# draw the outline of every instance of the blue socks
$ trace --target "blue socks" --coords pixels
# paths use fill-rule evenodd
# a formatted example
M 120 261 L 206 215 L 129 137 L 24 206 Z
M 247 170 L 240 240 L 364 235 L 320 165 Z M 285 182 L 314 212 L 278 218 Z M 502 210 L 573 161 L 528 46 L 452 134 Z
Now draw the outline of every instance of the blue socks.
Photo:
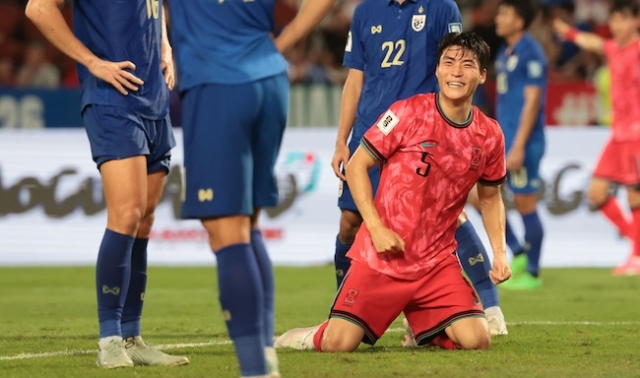
M 125 235 L 106 229 L 99 250 L 96 268 L 96 285 L 100 338 L 115 336 L 122 336 L 121 323 L 123 308 L 128 291 L 131 274 L 131 256 L 135 237 Z
M 147 277 L 147 248 L 149 239 L 136 238 L 133 245 L 131 260 L 131 271 L 129 287 L 123 309 L 121 324 L 123 338 L 141 335 L 141 319 L 144 297 L 146 289 Z
M 265 304 L 263 284 L 256 258 L 251 244 L 241 243 L 225 247 L 216 252 L 219 292 L 219 298 L 229 335 L 234 344 L 242 376 L 255 376 L 267 374 L 267 365 L 264 348 L 266 344 L 264 324 L 265 314 Z
M 491 264 L 489 258 L 485 249 L 471 222 L 467 221 L 457 228 L 455 236 L 458 243 L 457 253 L 463 269 L 465 273 L 471 282 L 481 301 L 484 309 L 495 306 L 499 306 L 498 292 L 496 286 L 491 280 L 488 273 L 491 268 Z
M 525 243 L 528 247 L 527 254 L 528 262 L 527 271 L 534 276 L 537 277 L 539 273 L 539 267 L 542 243 L 544 235 L 543 228 L 539 217 L 537 211 L 533 212 L 522 216 L 525 232 Z
M 251 234 L 251 243 L 261 277 L 262 284 L 264 291 L 264 333 L 266 346 L 273 347 L 273 340 L 275 333 L 275 318 L 274 309 L 275 289 L 274 276 L 272 264 L 262 237 L 260 230 L 256 229 L 252 229 Z
M 515 234 L 507 217 L 505 227 L 506 239 L 506 243 L 509 248 L 514 256 L 516 256 L 526 251 L 525 250 Z
M 336 275 L 337 287 L 339 289 L 341 285 L 345 275 L 350 267 L 351 261 L 346 255 L 350 248 L 351 248 L 352 244 L 345 244 L 340 241 L 339 237 L 336 237 L 336 246 L 334 258 L 335 271 Z

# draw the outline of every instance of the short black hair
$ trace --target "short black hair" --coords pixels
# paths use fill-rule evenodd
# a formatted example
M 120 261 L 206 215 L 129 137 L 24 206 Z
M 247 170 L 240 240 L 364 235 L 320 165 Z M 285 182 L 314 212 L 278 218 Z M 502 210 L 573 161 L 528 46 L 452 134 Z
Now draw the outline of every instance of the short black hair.
M 480 65 L 480 69 L 483 70 L 488 66 L 491 54 L 490 48 L 484 39 L 474 32 L 465 32 L 459 33 L 455 31 L 444 36 L 440 41 L 438 47 L 438 62 L 445 50 L 452 46 L 458 46 L 465 50 L 475 53 Z
M 525 31 L 529 27 L 536 17 L 538 10 L 536 3 L 532 0 L 501 0 L 500 5 L 511 7 L 514 9 L 516 14 L 522 19 L 524 23 L 523 28 Z
M 610 14 L 616 12 L 623 13 L 627 11 L 635 17 L 640 13 L 640 8 L 639 4 L 637 0 L 612 0 L 610 4 Z

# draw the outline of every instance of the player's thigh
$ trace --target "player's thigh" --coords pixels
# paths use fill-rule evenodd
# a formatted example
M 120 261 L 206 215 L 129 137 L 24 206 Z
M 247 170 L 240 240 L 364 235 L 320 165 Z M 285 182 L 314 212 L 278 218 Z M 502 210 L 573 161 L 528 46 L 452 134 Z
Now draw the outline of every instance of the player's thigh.
M 321 343 L 322 351 L 325 352 L 351 352 L 355 350 L 363 340 L 365 336 L 365 331 L 359 324 L 355 324 L 351 321 L 336 317 L 329 319 L 327 327 L 323 335 Z
M 627 173 L 626 178 L 624 183 L 627 188 L 628 202 L 631 208 L 636 208 L 640 206 L 640 142 L 630 141 L 625 143 L 624 147 L 625 165 L 625 170 Z
M 484 313 L 479 299 L 474 290 L 462 274 L 462 269 L 456 256 L 452 254 L 443 261 L 424 277 L 420 281 L 419 288 L 414 295 L 412 301 L 404 310 L 405 315 L 419 345 L 425 345 L 455 322 L 467 318 L 484 318 Z
M 275 171 L 275 167 L 286 125 L 289 99 L 289 81 L 286 74 L 281 74 L 258 81 L 254 83 L 255 89 L 259 94 L 258 101 L 259 111 L 258 116 L 252 125 L 253 181 L 253 201 L 255 206 L 259 208 L 276 206 L 278 202 L 278 192 Z
M 112 106 L 96 105 L 89 105 L 82 112 L 83 121 L 90 144 L 93 159 L 99 168 L 106 162 L 114 160 L 149 154 L 149 145 L 143 122 L 138 116 L 130 114 L 126 109 Z
M 594 170 L 587 195 L 590 203 L 596 207 L 602 206 L 609 196 L 612 183 L 624 183 L 624 175 L 621 166 L 623 162 L 621 151 L 622 151 L 621 143 L 610 139 L 605 145 L 599 157 Z
M 515 195 L 534 195 L 538 194 L 541 188 L 542 181 L 540 175 L 540 166 L 541 160 L 544 154 L 545 145 L 541 142 L 536 142 L 526 147 L 525 154 L 525 158 L 522 166 L 517 170 L 507 172 L 507 181 L 509 188 L 513 193 Z
M 330 312 L 330 319 L 336 318 L 345 320 L 355 324 L 363 330 L 364 334 L 362 342 L 373 345 L 382 336 L 389 326 L 400 314 L 411 298 L 415 289 L 414 282 L 398 280 L 378 272 L 359 262 L 353 262 L 338 292 Z
M 158 120 L 143 120 L 149 137 L 149 154 L 147 159 L 148 173 L 163 172 L 167 175 L 170 169 L 171 155 L 171 150 L 175 147 L 176 143 L 169 114 L 164 119 Z
M 183 219 L 200 219 L 239 215 L 251 215 L 253 211 L 252 189 L 253 185 L 252 127 L 258 113 L 256 89 L 250 84 L 236 85 L 224 85 L 210 84 L 189 89 L 183 96 L 183 117 L 184 159 L 182 204 L 181 215 Z

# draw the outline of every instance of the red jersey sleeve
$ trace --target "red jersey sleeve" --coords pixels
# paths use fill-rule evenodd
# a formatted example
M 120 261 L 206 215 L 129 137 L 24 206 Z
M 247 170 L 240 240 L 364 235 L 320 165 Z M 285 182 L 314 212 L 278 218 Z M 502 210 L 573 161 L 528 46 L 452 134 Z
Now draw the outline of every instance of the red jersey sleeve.
M 408 100 L 396 101 L 386 112 L 381 115 L 377 121 L 364 135 L 360 143 L 364 147 L 380 162 L 383 163 L 397 150 L 403 145 L 403 140 L 406 134 L 405 132 L 411 125 L 414 119 L 412 108 Z
M 485 167 L 479 182 L 481 184 L 489 186 L 496 186 L 506 182 L 506 168 L 505 145 L 504 136 L 497 122 L 493 121 L 490 125 L 491 135 L 487 135 L 486 144 L 489 148 Z
M 605 39 L 603 43 L 603 52 L 607 59 L 614 59 L 617 44 L 615 40 L 613 39 Z

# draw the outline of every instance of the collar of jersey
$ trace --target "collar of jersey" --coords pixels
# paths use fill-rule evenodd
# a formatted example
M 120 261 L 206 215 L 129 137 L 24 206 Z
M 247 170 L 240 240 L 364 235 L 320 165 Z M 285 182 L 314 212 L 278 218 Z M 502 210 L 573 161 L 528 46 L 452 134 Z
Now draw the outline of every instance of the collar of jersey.
M 397 1 L 395 0 L 387 0 L 388 4 L 391 5 L 395 3 Z M 415 3 L 419 0 L 404 0 L 407 1 Z
M 471 110 L 468 118 L 465 122 L 461 123 L 456 123 L 458 122 L 453 121 L 447 116 L 443 110 L 440 105 L 440 95 L 439 93 L 434 96 L 437 110 L 447 123 L 451 126 L 458 128 L 465 128 L 469 126 L 471 124 L 473 116 L 473 107 Z

